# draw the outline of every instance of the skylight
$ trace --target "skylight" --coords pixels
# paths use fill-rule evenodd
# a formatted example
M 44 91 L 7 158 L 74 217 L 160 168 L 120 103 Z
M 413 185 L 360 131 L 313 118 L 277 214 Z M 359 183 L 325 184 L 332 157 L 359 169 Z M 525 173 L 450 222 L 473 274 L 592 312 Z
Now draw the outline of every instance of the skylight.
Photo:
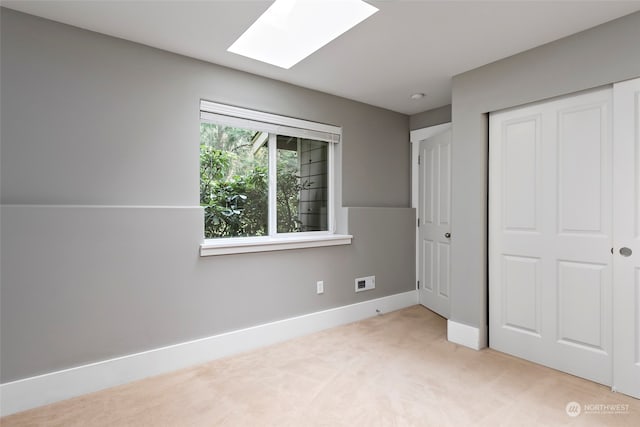
M 228 51 L 280 67 L 288 69 L 378 11 L 378 9 L 361 0 L 276 0 L 258 19 L 255 23 L 229 47 Z

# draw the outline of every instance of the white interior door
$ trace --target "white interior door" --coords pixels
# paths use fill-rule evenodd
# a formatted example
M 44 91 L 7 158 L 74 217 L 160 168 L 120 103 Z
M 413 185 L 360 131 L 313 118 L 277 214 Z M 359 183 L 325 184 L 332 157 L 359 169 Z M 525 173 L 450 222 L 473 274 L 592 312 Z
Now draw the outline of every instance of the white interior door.
M 418 207 L 419 227 L 418 237 L 420 296 L 420 304 L 448 319 L 450 308 L 450 263 L 451 179 L 451 129 L 443 132 L 425 139 L 419 143 L 419 203 Z
M 612 384 L 612 198 L 611 89 L 605 89 L 492 114 L 490 120 L 489 282 L 490 344 L 492 348 L 604 384 Z
M 619 391 L 640 398 L 640 174 L 640 78 L 614 85 L 614 170 L 613 174 L 614 220 L 613 224 L 614 242 L 613 264 L 614 268 L 614 326 L 613 330 L 614 352 L 614 369 L 613 388 Z

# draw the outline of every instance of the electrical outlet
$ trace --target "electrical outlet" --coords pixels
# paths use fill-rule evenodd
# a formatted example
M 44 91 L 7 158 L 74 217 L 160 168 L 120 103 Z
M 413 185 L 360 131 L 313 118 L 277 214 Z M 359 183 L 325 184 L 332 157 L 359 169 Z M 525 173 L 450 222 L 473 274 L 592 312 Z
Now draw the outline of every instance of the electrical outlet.
M 368 277 L 356 278 L 355 281 L 355 292 L 359 292 L 368 290 L 375 289 L 375 276 L 366 276 Z
M 324 285 L 323 281 L 317 281 L 317 294 L 323 294 L 324 292 Z

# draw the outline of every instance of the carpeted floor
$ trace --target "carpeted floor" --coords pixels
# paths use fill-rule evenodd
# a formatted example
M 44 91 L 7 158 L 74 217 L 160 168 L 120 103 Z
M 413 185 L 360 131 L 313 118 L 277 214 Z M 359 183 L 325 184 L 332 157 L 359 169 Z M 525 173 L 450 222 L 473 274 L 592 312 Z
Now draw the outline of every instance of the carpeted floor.
M 353 426 L 584 426 L 599 425 L 640 426 L 640 400 L 613 393 L 606 387 L 490 350 L 474 351 L 446 341 L 446 321 L 423 307 L 416 306 L 236 356 L 76 398 L 6 417 L 0 420 L 1 427 L 20 426 Z M 578 402 L 582 413 L 574 417 L 567 415 L 566 406 L 571 401 Z

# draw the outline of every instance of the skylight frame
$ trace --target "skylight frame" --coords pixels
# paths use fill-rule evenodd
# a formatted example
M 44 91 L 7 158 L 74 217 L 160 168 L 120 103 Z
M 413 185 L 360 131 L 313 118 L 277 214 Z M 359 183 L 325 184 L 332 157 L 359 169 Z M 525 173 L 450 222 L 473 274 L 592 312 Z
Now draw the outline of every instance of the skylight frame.
M 276 0 L 227 50 L 233 53 L 286 69 L 290 68 L 377 12 L 377 8 L 361 0 Z

